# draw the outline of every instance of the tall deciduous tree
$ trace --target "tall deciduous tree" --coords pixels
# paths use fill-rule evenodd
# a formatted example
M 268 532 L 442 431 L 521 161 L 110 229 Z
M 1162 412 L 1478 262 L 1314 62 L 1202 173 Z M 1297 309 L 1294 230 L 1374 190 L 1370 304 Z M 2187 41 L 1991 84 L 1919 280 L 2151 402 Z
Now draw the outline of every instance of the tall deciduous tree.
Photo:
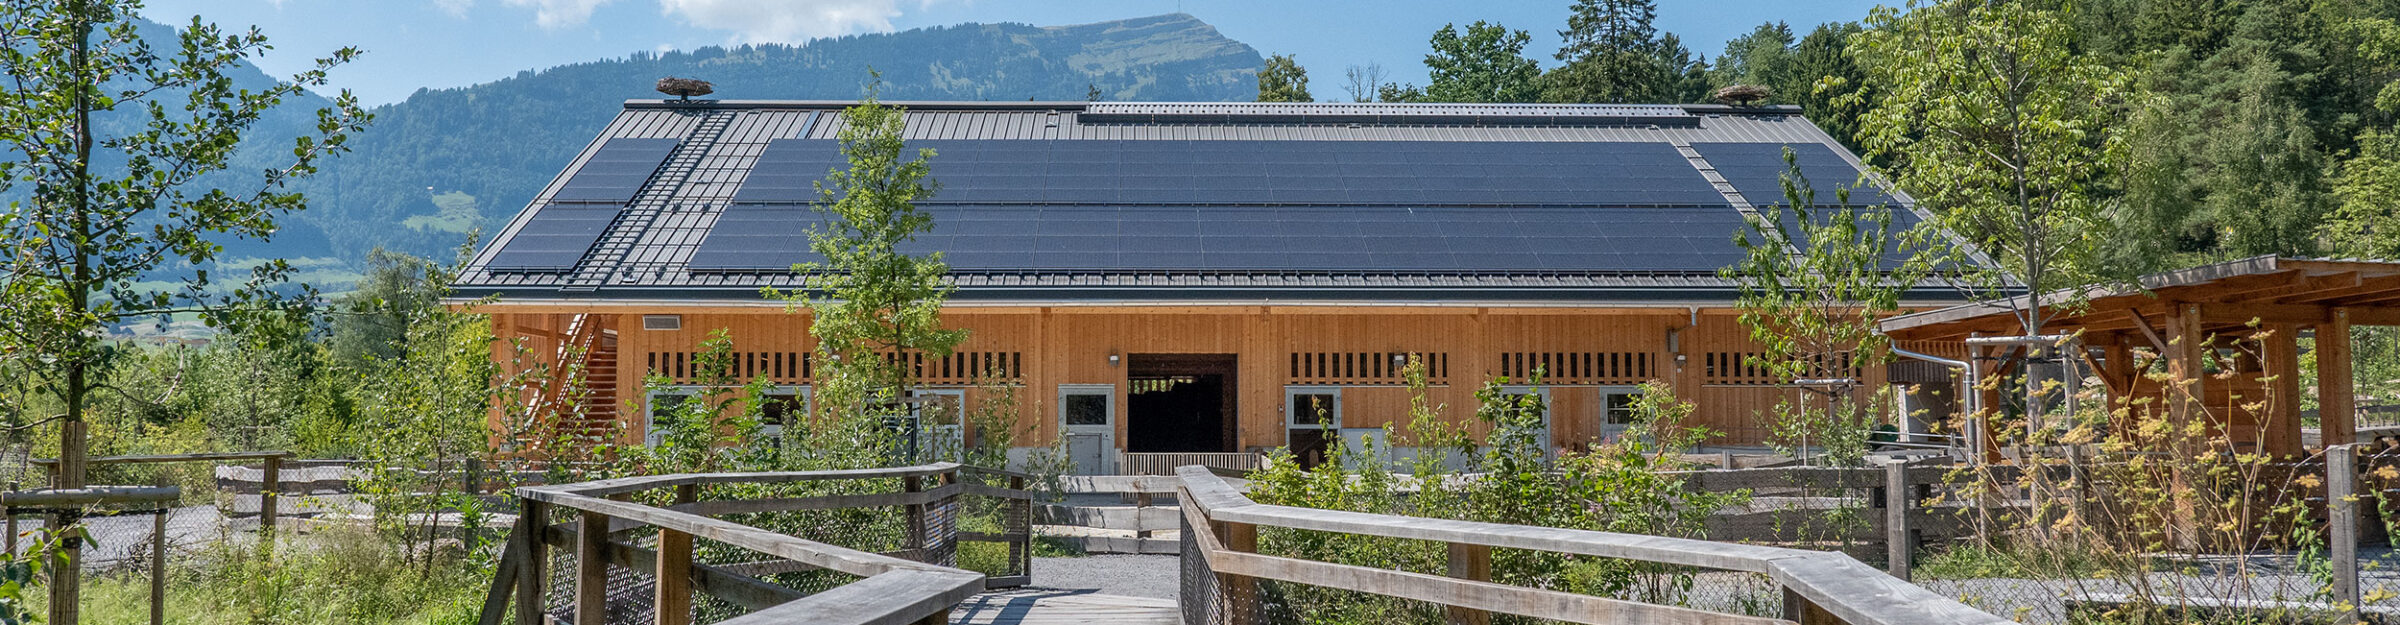
M 1258 73 L 1258 102 L 1309 102 L 1313 100 L 1308 90 L 1308 80 L 1305 68 L 1301 67 L 1291 55 L 1273 55 Z
M 907 150 L 903 140 L 904 110 L 879 103 L 873 85 L 864 101 L 844 111 L 838 138 L 848 169 L 834 169 L 817 186 L 821 197 L 814 207 L 832 219 L 810 230 L 810 249 L 825 260 L 795 266 L 806 278 L 803 288 L 791 293 L 768 292 L 769 296 L 809 308 L 821 375 L 813 392 L 835 428 L 861 432 L 905 411 L 894 408 L 909 395 L 916 381 L 915 367 L 906 365 L 914 356 L 945 357 L 967 336 L 966 331 L 942 327 L 941 308 L 955 289 L 940 253 L 913 255 L 899 248 L 934 227 L 932 217 L 914 204 L 937 193 L 939 186 L 930 176 L 932 149 Z
M 1771 87 L 1776 94 L 1768 101 L 1780 103 L 1791 81 L 1789 76 L 1792 64 L 1792 48 L 1796 40 L 1788 24 L 1779 21 L 1763 23 L 1750 32 L 1730 40 L 1710 71 L 1711 79 L 1718 86 L 1742 84 Z
M 2006 275 L 2030 289 L 2035 296 L 2015 302 L 2017 321 L 2026 335 L 2039 335 L 2048 316 L 2046 292 L 2091 284 L 2101 273 L 2093 259 L 2106 229 L 2100 185 L 2121 163 L 2121 142 L 2109 123 L 2112 108 L 2125 94 L 2125 74 L 2078 57 L 2071 46 L 2072 30 L 2053 13 L 2023 4 L 1952 0 L 1907 11 L 1880 6 L 1870 14 L 1867 30 L 1851 38 L 1850 51 L 1877 89 L 1872 107 L 1862 118 L 1861 143 L 1882 159 L 1883 169 L 1933 213 L 1940 224 L 1996 259 L 2002 272 L 1984 272 L 1980 287 L 1997 287 Z
M 175 49 L 156 49 L 136 35 L 137 0 L 9 0 L 0 4 L 0 71 L 10 83 L 8 98 L 0 98 L 0 143 L 10 153 L 0 160 L 0 191 L 17 197 L 0 218 L 0 311 L 0 352 L 17 358 L 64 407 L 59 487 L 83 485 L 84 419 L 94 392 L 108 387 L 112 357 L 104 333 L 118 323 L 179 313 L 207 313 L 219 324 L 241 321 L 273 297 L 269 289 L 289 268 L 279 261 L 264 263 L 244 286 L 218 289 L 203 270 L 217 260 L 225 237 L 267 238 L 281 217 L 306 205 L 287 185 L 315 171 L 319 159 L 343 151 L 348 137 L 370 119 L 346 91 L 318 115 L 315 132 L 296 139 L 279 165 L 248 175 L 225 171 L 251 126 L 286 99 L 325 84 L 328 70 L 356 56 L 355 49 L 338 50 L 307 71 L 267 87 L 240 84 L 228 73 L 269 48 L 259 32 L 228 32 L 195 19 L 185 28 Z M 177 281 L 179 289 L 146 288 L 142 280 Z
M 1446 25 L 1432 36 L 1430 43 L 1433 52 L 1425 57 L 1431 80 L 1423 92 L 1427 100 L 1438 102 L 1504 103 L 1534 101 L 1539 95 L 1540 70 L 1536 62 L 1522 55 L 1531 38 L 1526 31 L 1508 29 L 1501 25 L 1477 21 L 1462 33 L 1453 25 Z
M 1822 202 L 1787 148 L 1782 202 L 1760 207 L 1765 216 L 1748 222 L 1733 242 L 1744 251 L 1744 259 L 1720 273 L 1739 284 L 1740 321 L 1763 352 L 1749 360 L 1785 381 L 1814 380 L 1811 388 L 1829 393 L 1826 402 L 1784 402 L 1773 412 L 1771 442 L 1789 453 L 1804 454 L 1811 448 L 1825 450 L 1834 461 L 1847 463 L 1862 459 L 1867 430 L 1885 417 L 1882 409 L 1888 402 L 1864 401 L 1853 393 L 1863 387 L 1861 371 L 1889 361 L 1889 339 L 1876 330 L 1877 321 L 1897 310 L 1902 290 L 1917 283 L 1922 272 L 1914 261 L 1892 262 L 1900 247 L 1900 233 L 1892 231 L 1892 206 L 1850 207 L 1847 189 L 1837 189 L 1832 202 Z
M 1578 0 L 1572 7 L 1567 29 L 1559 32 L 1565 42 L 1555 57 L 1566 64 L 1546 74 L 1543 99 L 1554 102 L 1647 102 L 1658 98 L 1661 86 L 1670 80 L 1657 61 L 1657 33 L 1654 26 L 1655 6 L 1650 0 Z

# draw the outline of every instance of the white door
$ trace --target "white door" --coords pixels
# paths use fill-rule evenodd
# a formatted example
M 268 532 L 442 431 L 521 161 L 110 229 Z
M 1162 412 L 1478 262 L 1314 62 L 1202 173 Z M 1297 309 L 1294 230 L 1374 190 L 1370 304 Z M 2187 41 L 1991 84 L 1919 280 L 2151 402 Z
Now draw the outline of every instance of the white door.
M 1114 473 L 1114 411 L 1113 402 L 1115 387 L 1111 385 L 1061 385 L 1059 392 L 1061 432 L 1075 474 L 1102 475 Z

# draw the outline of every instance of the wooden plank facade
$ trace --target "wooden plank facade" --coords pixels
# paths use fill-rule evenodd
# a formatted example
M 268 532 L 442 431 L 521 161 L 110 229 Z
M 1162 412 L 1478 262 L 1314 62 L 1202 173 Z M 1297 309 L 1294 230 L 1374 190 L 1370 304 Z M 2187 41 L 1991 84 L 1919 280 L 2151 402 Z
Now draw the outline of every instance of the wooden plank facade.
M 1603 435 L 1607 395 L 1631 393 L 1642 382 L 1661 380 L 1697 407 L 1691 424 L 1724 433 L 1717 445 L 1756 445 L 1765 439 L 1765 416 L 1780 402 L 1801 399 L 1801 389 L 1773 381 L 1742 362 L 1757 351 L 1731 309 L 1662 308 L 1278 306 L 1102 306 L 994 307 L 954 306 L 944 313 L 949 324 L 973 333 L 952 357 L 919 363 L 926 386 L 966 388 L 968 403 L 981 401 L 978 375 L 996 371 L 1015 388 L 1023 411 L 1021 445 L 1050 445 L 1060 433 L 1060 387 L 1110 389 L 1117 447 L 1145 422 L 1132 411 L 1131 355 L 1224 354 L 1237 361 L 1235 416 L 1237 450 L 1261 450 L 1286 444 L 1289 389 L 1330 389 L 1339 394 L 1340 428 L 1404 427 L 1411 399 L 1400 364 L 1413 356 L 1427 362 L 1430 401 L 1454 421 L 1474 422 L 1475 392 L 1482 382 L 1504 378 L 1518 386 L 1539 369 L 1551 412 L 1552 447 L 1573 449 Z M 621 372 L 596 393 L 640 406 L 648 376 L 688 382 L 700 343 L 720 329 L 730 337 L 742 379 L 764 377 L 778 384 L 805 387 L 813 377 L 808 315 L 769 306 L 538 308 L 498 304 L 480 309 L 492 315 L 496 334 L 523 340 L 539 355 L 581 314 L 614 338 L 614 362 L 593 365 Z M 643 315 L 675 315 L 680 330 L 644 330 Z M 645 422 L 626 420 L 625 442 L 640 442 Z M 1881 385 L 1882 369 L 1869 367 L 1864 382 Z

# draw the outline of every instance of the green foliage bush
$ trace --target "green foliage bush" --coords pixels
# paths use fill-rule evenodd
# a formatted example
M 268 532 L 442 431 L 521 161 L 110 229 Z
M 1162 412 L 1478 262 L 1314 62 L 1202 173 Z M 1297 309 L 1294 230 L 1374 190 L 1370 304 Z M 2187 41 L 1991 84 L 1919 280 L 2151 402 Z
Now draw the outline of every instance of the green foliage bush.
M 1416 459 L 1395 472 L 1384 445 L 1336 443 L 1335 458 L 1306 469 L 1280 449 L 1251 478 L 1250 498 L 1263 503 L 1349 511 L 1680 537 L 1704 537 L 1707 515 L 1747 500 L 1747 493 L 1707 493 L 1687 489 L 1681 479 L 1661 472 L 1689 469 L 1680 455 L 1714 434 L 1685 424 L 1692 405 L 1676 400 L 1661 383 L 1645 385 L 1635 407 L 1635 420 L 1626 435 L 1552 458 L 1538 435 L 1543 408 L 1538 395 L 1502 393 L 1503 380 L 1491 381 L 1478 391 L 1477 422 L 1490 433 L 1477 442 L 1468 429 L 1441 417 L 1445 407 L 1427 404 L 1422 363 L 1412 361 L 1405 371 L 1414 392 L 1409 425 L 1385 436 L 1417 448 Z M 1699 572 L 1647 563 L 1498 548 L 1492 555 L 1496 582 L 1668 604 L 1687 604 Z M 1436 575 L 1445 573 L 1447 546 L 1442 543 L 1270 527 L 1260 529 L 1259 552 L 1282 556 Z M 1307 586 L 1271 585 L 1275 601 L 1320 623 L 1442 622 L 1441 608 Z

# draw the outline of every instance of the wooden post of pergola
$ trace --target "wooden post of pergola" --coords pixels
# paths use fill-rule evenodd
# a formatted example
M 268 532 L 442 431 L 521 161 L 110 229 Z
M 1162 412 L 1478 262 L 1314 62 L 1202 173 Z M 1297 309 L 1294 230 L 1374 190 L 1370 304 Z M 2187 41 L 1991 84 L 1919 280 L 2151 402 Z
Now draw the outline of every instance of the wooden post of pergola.
M 2321 445 L 2328 447 L 2355 442 L 2355 383 L 2353 369 L 2349 308 L 2332 308 L 2327 321 L 2317 327 L 2316 337 Z
M 2299 351 L 2297 337 L 2300 325 L 2291 323 L 2266 324 L 2267 334 L 2262 339 L 2262 359 L 2268 378 L 2268 399 L 2262 421 L 2261 450 L 2278 458 L 2294 458 L 2301 454 L 2301 417 L 2299 407 L 2301 400 Z

